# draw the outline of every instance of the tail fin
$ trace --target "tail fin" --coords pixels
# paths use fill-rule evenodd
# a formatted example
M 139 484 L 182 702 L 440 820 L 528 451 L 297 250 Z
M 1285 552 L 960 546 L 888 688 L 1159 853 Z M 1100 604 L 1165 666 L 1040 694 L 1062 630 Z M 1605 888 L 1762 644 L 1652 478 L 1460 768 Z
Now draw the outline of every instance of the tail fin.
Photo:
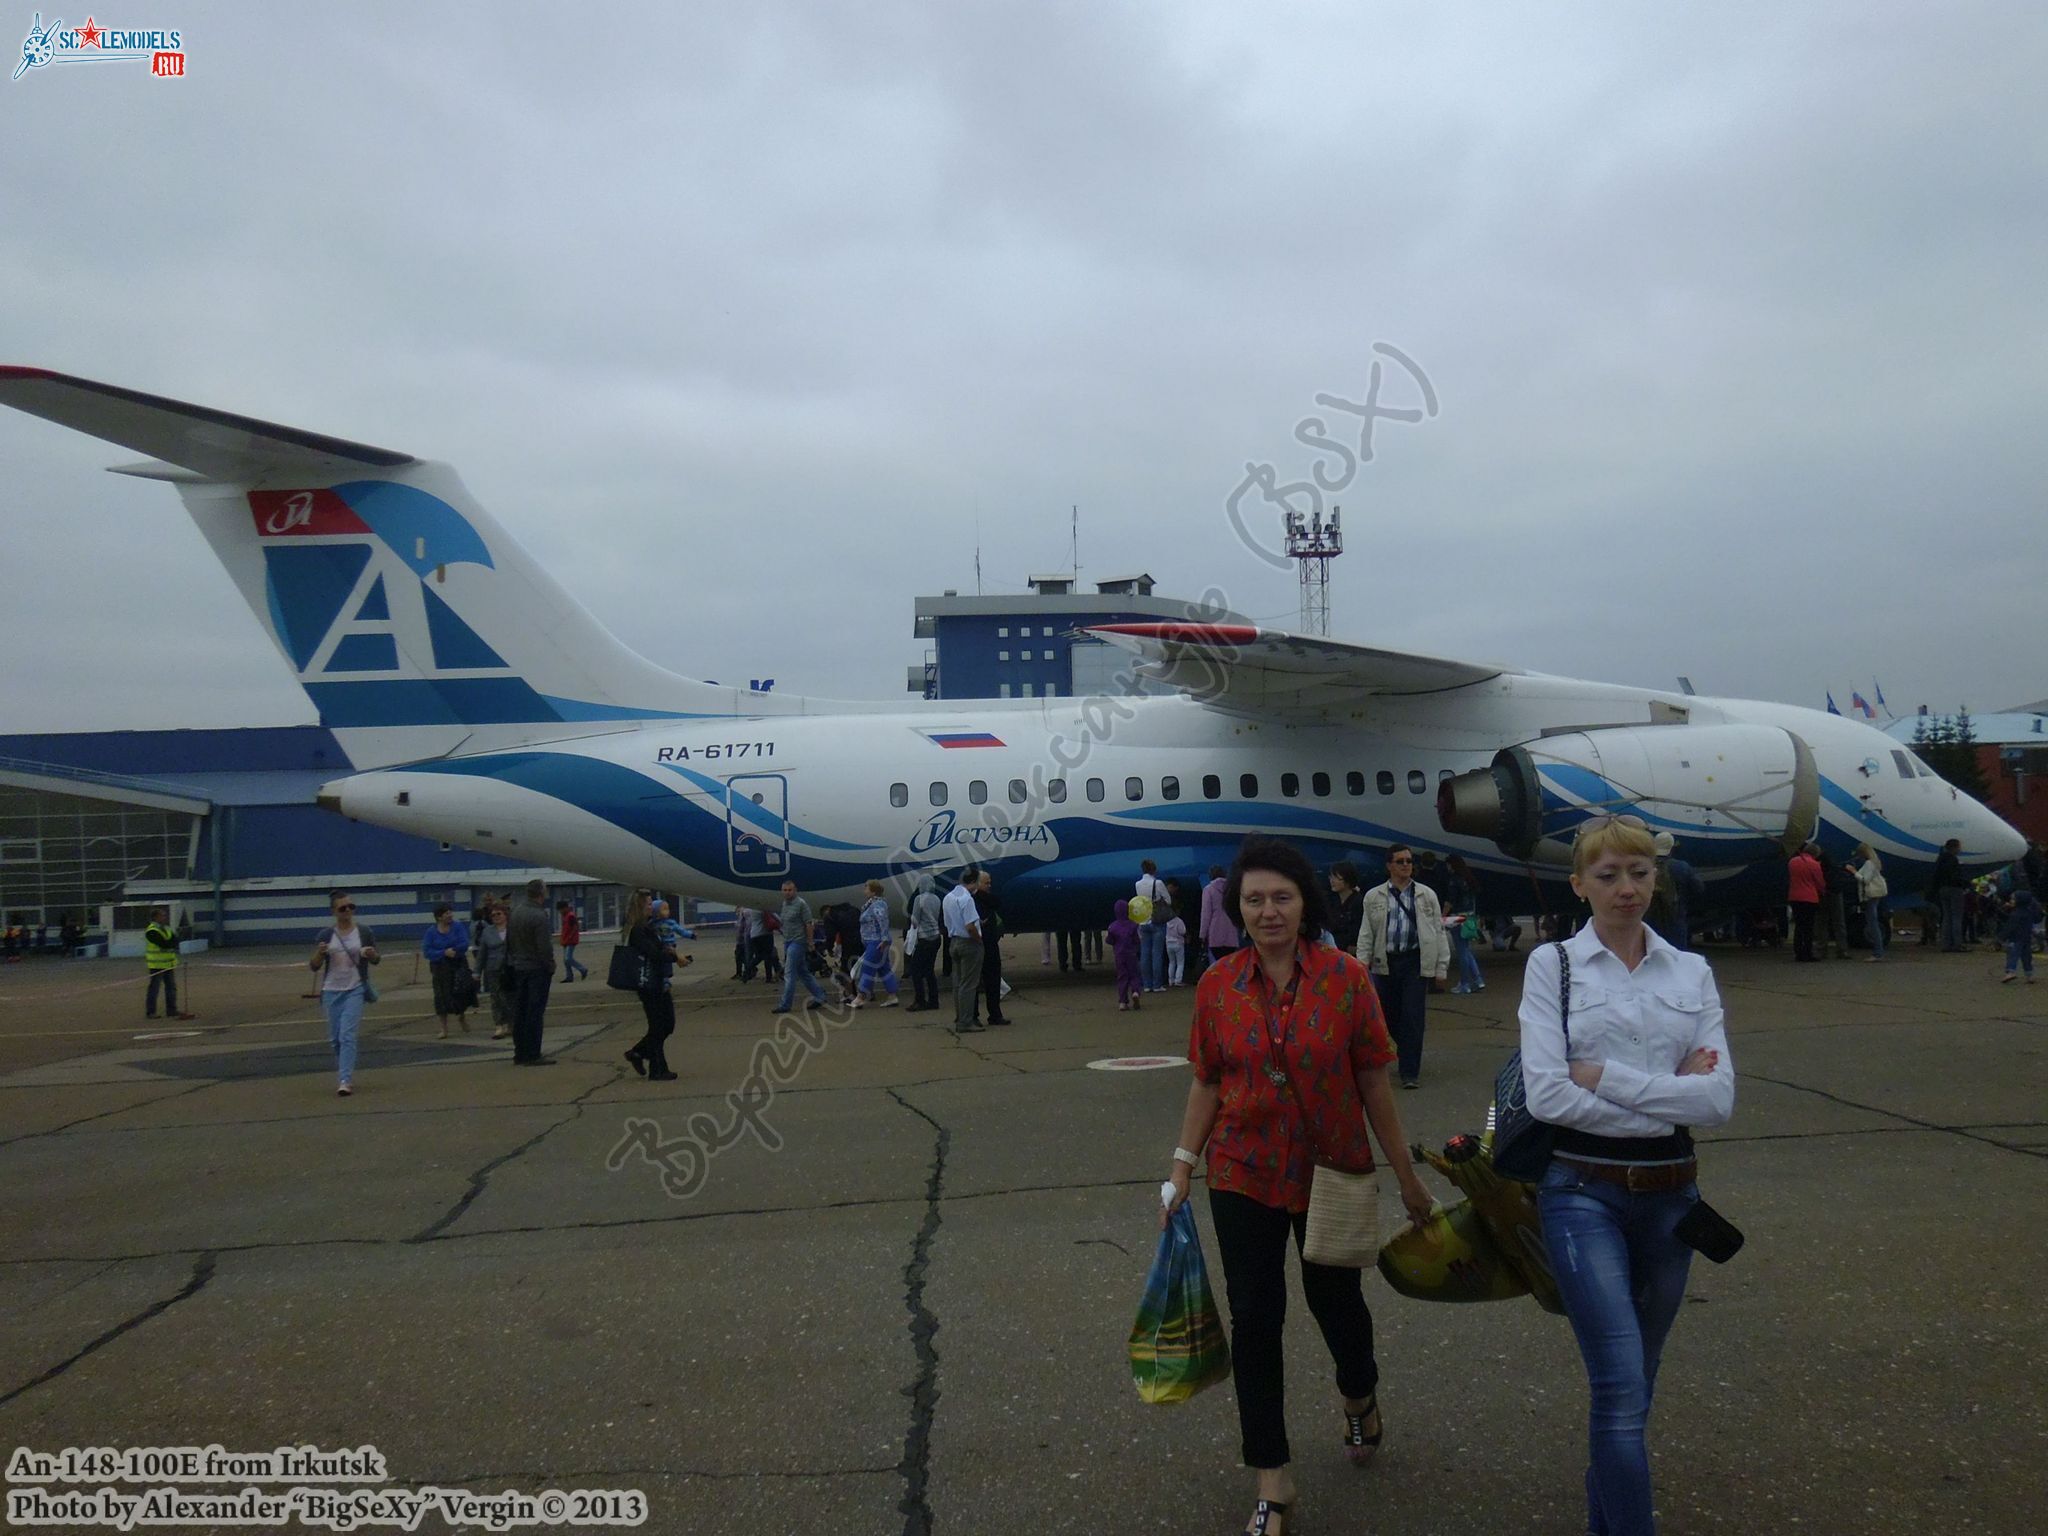
M 801 711 L 804 701 L 705 684 L 657 668 L 614 639 L 477 506 L 451 468 L 392 452 L 39 370 L 0 367 L 0 402 L 153 456 L 160 461 L 119 471 L 171 482 L 319 712 L 359 769 L 583 734 L 640 721 Z

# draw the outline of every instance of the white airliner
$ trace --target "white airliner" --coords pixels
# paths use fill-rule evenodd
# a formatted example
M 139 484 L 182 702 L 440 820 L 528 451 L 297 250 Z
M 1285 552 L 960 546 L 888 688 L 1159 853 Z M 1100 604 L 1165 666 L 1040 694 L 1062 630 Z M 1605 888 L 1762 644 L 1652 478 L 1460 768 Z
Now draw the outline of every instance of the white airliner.
M 1782 898 L 1784 852 L 1812 836 L 1837 858 L 1866 841 L 1880 852 L 1894 893 L 1918 894 L 1944 841 L 1958 839 L 1966 871 L 2004 866 L 2025 850 L 2019 834 L 1871 726 L 1809 709 L 1612 686 L 1200 619 L 1093 629 L 1131 654 L 1132 671 L 1176 691 L 1145 697 L 843 703 L 723 688 L 665 672 L 621 646 L 474 503 L 451 468 L 392 452 L 35 369 L 0 368 L 0 402 L 151 456 L 118 472 L 171 482 L 358 772 L 324 786 L 319 802 L 351 818 L 536 864 L 757 906 L 787 878 L 815 899 L 855 899 L 866 878 L 887 878 L 899 903 L 912 875 L 977 864 L 995 871 L 1013 928 L 1102 921 L 1149 856 L 1165 874 L 1201 875 L 1253 831 L 1294 839 L 1319 864 L 1351 855 L 1376 879 L 1378 851 L 1396 841 L 1469 861 L 1487 910 L 1530 912 L 1559 904 L 1572 826 L 1593 813 L 1626 809 L 1671 832 L 1723 908 Z

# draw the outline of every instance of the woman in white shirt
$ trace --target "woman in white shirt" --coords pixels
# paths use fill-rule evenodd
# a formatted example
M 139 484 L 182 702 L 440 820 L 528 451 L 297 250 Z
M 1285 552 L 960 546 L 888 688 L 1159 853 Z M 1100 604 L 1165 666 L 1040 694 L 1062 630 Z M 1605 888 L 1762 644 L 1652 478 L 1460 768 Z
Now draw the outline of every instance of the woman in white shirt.
M 350 1096 L 357 1053 L 357 1034 L 368 988 L 368 968 L 380 960 L 371 931 L 356 922 L 356 903 L 349 893 L 337 891 L 330 898 L 333 926 L 314 949 L 309 968 L 322 974 L 320 998 L 330 1026 L 330 1040 L 336 1054 L 339 1096 Z
M 1850 866 L 1857 879 L 1859 896 L 1864 911 L 1867 936 L 1871 952 L 1866 958 L 1866 962 L 1875 962 L 1884 958 L 1888 926 L 1884 903 L 1889 890 L 1879 858 L 1872 846 L 1867 843 L 1857 846 L 1856 855 L 1861 862 Z
M 1692 1252 L 1672 1231 L 1698 1198 L 1691 1128 L 1722 1126 L 1733 1112 L 1734 1080 L 1717 989 L 1704 958 L 1671 947 L 1644 924 L 1657 876 L 1654 841 L 1639 817 L 1597 817 L 1583 825 L 1574 847 L 1573 889 L 1592 906 L 1593 920 L 1572 939 L 1538 947 L 1529 957 L 1520 1012 L 1523 1073 L 1530 1113 L 1557 1128 L 1553 1160 L 1538 1186 L 1545 1247 L 1589 1376 L 1588 1529 L 1612 1536 L 1652 1536 L 1654 1525 L 1645 1430 L 1661 1352 L 1683 1297 Z M 1561 982 L 1569 986 L 1569 1018 L 1560 1018 Z

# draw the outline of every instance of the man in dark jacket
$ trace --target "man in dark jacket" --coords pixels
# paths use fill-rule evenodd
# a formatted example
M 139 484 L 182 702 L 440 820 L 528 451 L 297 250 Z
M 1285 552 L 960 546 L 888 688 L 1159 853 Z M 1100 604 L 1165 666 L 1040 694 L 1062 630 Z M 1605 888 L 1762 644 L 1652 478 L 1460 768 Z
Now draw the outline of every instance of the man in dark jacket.
M 553 925 L 546 903 L 546 885 L 538 878 L 527 883 L 525 903 L 513 906 L 508 921 L 505 964 L 513 984 L 513 1060 L 516 1065 L 551 1065 L 555 1059 L 541 1054 L 545 1010 L 553 978 Z
M 1002 966 L 1000 944 L 1003 922 L 991 872 L 983 868 L 979 873 L 974 896 L 983 943 L 982 983 L 987 1012 L 987 1022 L 991 1027 L 1011 1024 L 1002 1010 Z
M 1966 886 L 1960 867 L 1960 840 L 1951 838 L 1943 846 L 1937 858 L 1928 893 L 1938 907 L 1940 918 L 1940 944 L 1943 953 L 1962 952 L 1963 898 Z

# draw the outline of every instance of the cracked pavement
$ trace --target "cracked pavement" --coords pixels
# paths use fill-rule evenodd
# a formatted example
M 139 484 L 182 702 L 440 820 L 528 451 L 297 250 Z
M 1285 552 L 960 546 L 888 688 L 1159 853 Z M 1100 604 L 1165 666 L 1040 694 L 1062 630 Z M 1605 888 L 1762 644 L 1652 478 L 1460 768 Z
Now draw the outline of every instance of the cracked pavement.
M 370 1015 L 355 1098 L 336 1100 L 320 1024 L 289 960 L 239 950 L 197 973 L 195 1037 L 147 1042 L 116 962 L 10 966 L 0 978 L 0 1438 L 12 1446 L 378 1446 L 400 1485 L 644 1489 L 651 1530 L 931 1533 L 1236 1530 L 1250 1506 L 1227 1386 L 1174 1410 L 1138 1402 L 1123 1349 L 1155 1240 L 1154 1210 L 1186 1087 L 1185 1070 L 1089 1071 L 1100 1058 L 1182 1052 L 1188 993 L 1119 1015 L 1105 972 L 1061 978 L 1025 939 L 1010 946 L 1013 1027 L 963 1039 L 902 1010 L 865 1011 L 786 1057 L 793 1072 L 753 1108 L 768 1136 L 737 1123 L 773 993 L 722 979 L 724 946 L 708 940 L 680 990 L 673 1085 L 637 1080 L 619 1056 L 640 1030 L 633 1000 L 589 982 L 553 991 L 547 1072 L 514 1071 L 486 1031 L 437 1041 L 422 986 L 393 985 Z M 1714 950 L 1741 1087 L 1734 1123 L 1703 1145 L 1704 1189 L 1751 1239 L 1731 1266 L 1698 1264 L 1665 1363 L 1652 1438 L 1664 1530 L 2011 1531 L 2048 1505 L 2048 1334 L 2040 1320 L 2048 1232 L 2048 989 L 1999 988 L 1993 958 L 1900 951 L 1889 964 L 1793 966 L 1785 954 Z M 1290 1412 L 1307 1527 L 1373 1532 L 1578 1531 L 1585 1387 L 1567 1327 L 1525 1301 L 1455 1309 L 1400 1299 L 1372 1275 L 1388 1448 L 1360 1474 L 1338 1452 L 1326 1357 L 1297 1297 L 1288 1332 Z M 1413 1140 L 1475 1128 L 1512 1030 L 1519 961 L 1488 955 L 1486 994 L 1432 998 L 1424 1089 L 1398 1097 Z M 653 1160 L 612 1156 L 636 1118 L 717 1149 L 691 1199 L 671 1199 Z

